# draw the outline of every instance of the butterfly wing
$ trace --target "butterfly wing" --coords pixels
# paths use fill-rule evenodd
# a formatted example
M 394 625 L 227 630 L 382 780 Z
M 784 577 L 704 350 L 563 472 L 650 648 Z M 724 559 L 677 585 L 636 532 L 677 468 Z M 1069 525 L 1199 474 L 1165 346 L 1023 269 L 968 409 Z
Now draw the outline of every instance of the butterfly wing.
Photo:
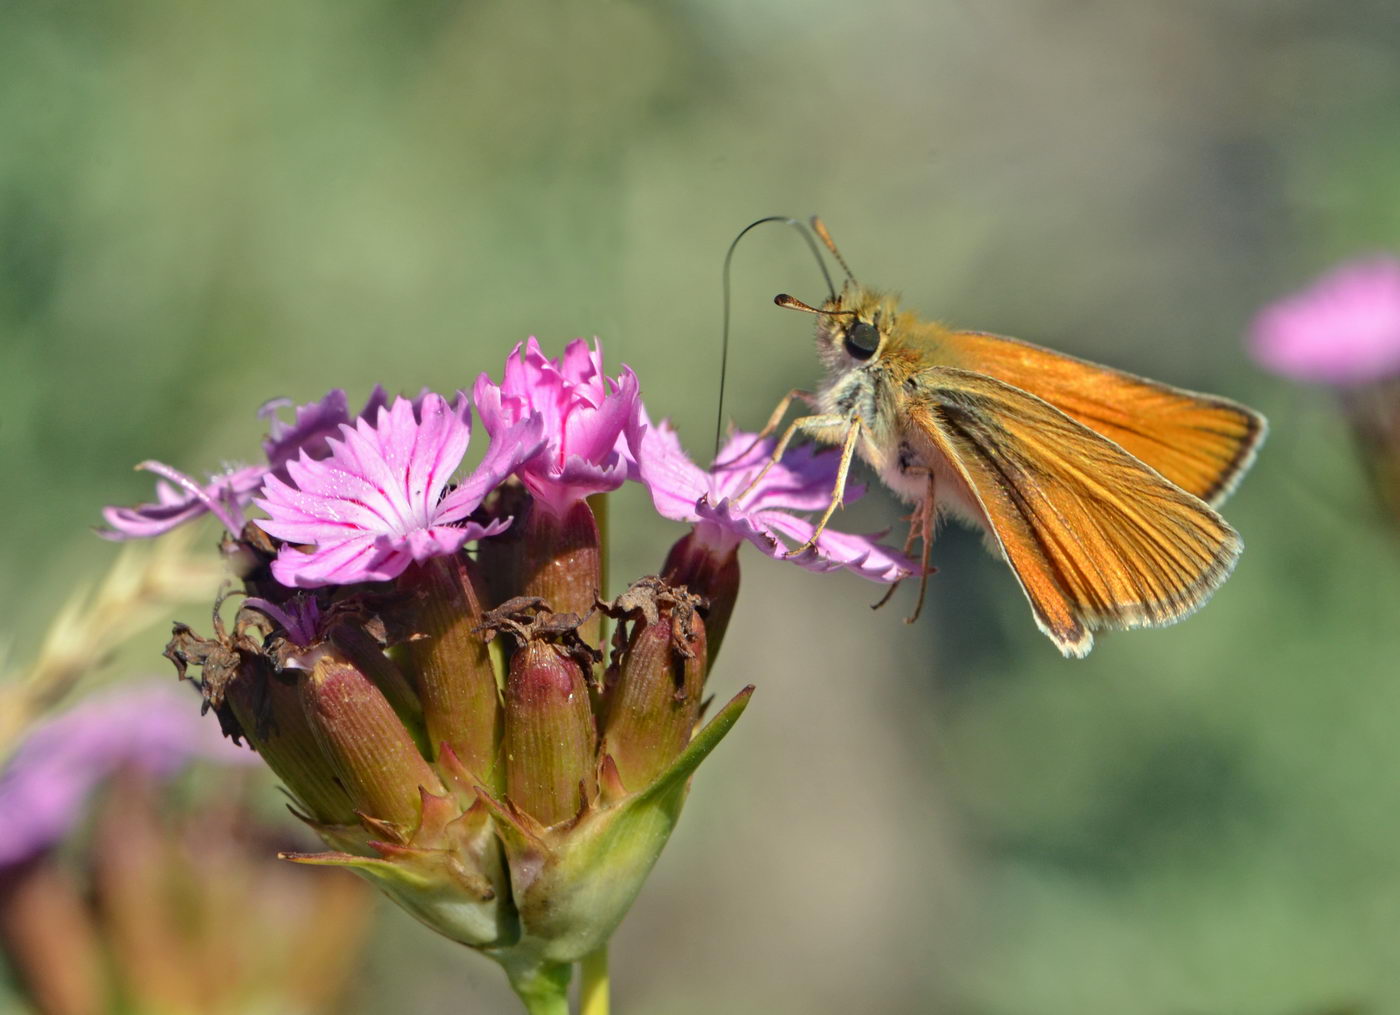
M 1230 400 L 1179 389 L 1013 339 L 979 332 L 943 332 L 939 336 L 951 365 L 989 375 L 1035 395 L 1118 445 L 1184 490 L 1215 506 L 1226 498 L 1251 463 L 1267 429 L 1264 417 Z
M 1242 547 L 1238 536 L 1214 510 L 1102 436 L 1040 398 L 987 375 L 940 366 L 919 372 L 905 439 L 924 462 L 935 465 L 946 460 L 967 487 L 1026 593 L 1040 628 L 1069 656 L 1083 656 L 1091 649 L 1094 629 L 1168 625 L 1196 610 L 1229 573 Z

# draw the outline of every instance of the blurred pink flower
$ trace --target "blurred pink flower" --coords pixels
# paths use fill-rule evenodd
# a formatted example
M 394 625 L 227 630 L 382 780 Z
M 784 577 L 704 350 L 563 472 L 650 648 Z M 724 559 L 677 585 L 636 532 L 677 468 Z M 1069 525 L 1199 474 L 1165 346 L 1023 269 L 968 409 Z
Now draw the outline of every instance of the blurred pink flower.
M 131 767 L 156 776 L 170 776 L 196 758 L 225 763 L 255 762 L 258 756 L 223 739 L 216 725 L 202 718 L 194 698 L 184 687 L 164 683 L 126 687 L 85 699 L 66 712 L 36 725 L 21 743 L 0 775 L 0 868 L 23 861 L 59 843 L 81 818 L 92 790 L 121 768 Z
M 629 478 L 631 470 L 625 431 L 639 411 L 638 382 L 631 369 L 624 366 L 616 379 L 603 373 L 601 348 L 596 339 L 592 350 L 582 338 L 569 344 L 560 360 L 545 357 L 535 337 L 512 350 L 499 386 L 482 373 L 472 393 L 486 431 L 495 438 L 516 422 L 536 414 L 543 419 L 545 446 L 519 469 L 519 476 L 526 487 L 556 515 L 563 515 L 572 504 L 592 494 L 614 490 Z
M 284 545 L 272 565 L 273 576 L 286 587 L 303 587 L 391 580 L 403 572 L 411 562 L 456 552 L 467 542 L 504 531 L 510 520 L 498 520 L 486 525 L 463 521 L 491 490 L 542 447 L 540 419 L 531 417 L 496 435 L 479 467 L 444 495 L 450 479 L 465 455 L 471 434 L 471 407 L 464 392 L 451 405 L 434 393 L 417 400 L 397 398 L 391 407 L 379 407 L 375 421 L 364 419 L 340 427 L 340 438 L 326 439 L 329 455 L 319 460 L 306 454 L 286 464 L 290 482 L 270 473 L 255 503 L 271 516 L 256 523 L 268 533 L 291 544 L 310 544 L 312 553 Z
M 1264 308 L 1252 322 L 1249 344 L 1257 361 L 1270 370 L 1301 381 L 1350 386 L 1400 374 L 1400 259 L 1382 254 L 1367 260 L 1351 261 L 1336 268 L 1305 289 Z
M 815 530 L 814 522 L 791 512 L 820 512 L 829 505 L 836 474 L 837 455 L 805 446 L 790 450 L 747 495 L 740 497 L 769 459 L 775 443 L 770 437 L 759 441 L 754 433 L 734 432 L 716 459 L 720 464 L 708 473 L 690 461 L 669 423 L 649 424 L 642 422 L 630 429 L 630 440 L 641 482 L 648 487 L 657 511 L 669 519 L 694 523 L 697 537 L 718 557 L 746 540 L 774 559 L 790 560 L 814 573 L 846 569 L 875 582 L 892 583 L 919 572 L 918 565 L 904 555 L 877 542 L 882 534 L 860 535 L 824 530 L 812 548 L 794 556 L 787 541 L 803 546 Z M 848 504 L 864 494 L 863 486 L 848 484 L 844 495 Z

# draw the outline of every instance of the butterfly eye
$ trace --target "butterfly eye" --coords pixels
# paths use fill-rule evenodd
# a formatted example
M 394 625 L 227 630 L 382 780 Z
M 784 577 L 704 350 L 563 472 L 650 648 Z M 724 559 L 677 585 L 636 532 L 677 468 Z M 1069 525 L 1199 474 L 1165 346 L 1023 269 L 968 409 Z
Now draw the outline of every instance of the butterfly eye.
M 878 349 L 880 338 L 878 328 L 871 322 L 858 320 L 846 332 L 844 338 L 845 349 L 849 355 L 858 360 L 865 360 L 870 358 Z

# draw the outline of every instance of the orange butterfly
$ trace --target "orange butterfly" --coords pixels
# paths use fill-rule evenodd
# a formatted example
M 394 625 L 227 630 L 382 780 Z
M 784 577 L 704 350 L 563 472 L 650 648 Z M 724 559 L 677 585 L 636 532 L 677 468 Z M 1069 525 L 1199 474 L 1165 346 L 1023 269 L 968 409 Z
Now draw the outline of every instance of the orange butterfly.
M 1092 647 L 1094 630 L 1171 624 L 1199 608 L 1231 572 L 1242 546 L 1239 536 L 1213 508 L 1228 496 L 1254 457 L 1267 429 L 1263 416 L 1230 400 L 1183 390 L 1012 339 L 979 332 L 956 331 L 899 310 L 893 297 L 861 286 L 853 278 L 818 309 L 782 294 L 774 302 L 818 315 L 817 345 L 828 374 L 816 393 L 793 391 L 779 405 L 764 432 L 774 431 L 794 397 L 809 403 L 816 413 L 793 420 L 774 449 L 775 462 L 799 432 L 843 448 L 833 500 L 816 528 L 819 533 L 841 502 L 850 464 L 856 453 L 870 463 L 893 491 L 916 505 L 906 549 L 921 535 L 926 578 L 928 547 L 938 515 L 950 511 L 981 527 L 1014 570 L 1041 630 L 1068 656 L 1084 657 Z M 814 229 L 845 269 L 845 263 L 821 222 L 813 218 Z

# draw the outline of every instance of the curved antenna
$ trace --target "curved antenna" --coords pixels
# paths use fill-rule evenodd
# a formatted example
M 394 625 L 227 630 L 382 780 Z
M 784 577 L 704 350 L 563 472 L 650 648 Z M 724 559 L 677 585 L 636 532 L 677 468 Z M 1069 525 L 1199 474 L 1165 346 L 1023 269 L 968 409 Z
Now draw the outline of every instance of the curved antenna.
M 814 231 L 837 260 L 852 284 L 859 285 L 849 267 L 840 253 L 824 224 L 818 216 L 814 215 L 811 219 L 811 226 Z
M 715 456 L 718 456 L 722 436 L 724 391 L 727 368 L 731 298 L 730 268 L 733 255 L 738 243 L 745 235 L 758 226 L 775 222 L 786 224 L 797 230 L 807 244 L 818 264 L 827 285 L 831 300 L 836 298 L 833 281 L 817 246 L 805 225 L 792 217 L 776 215 L 762 218 L 746 226 L 733 240 L 725 256 L 722 273 L 723 309 L 721 370 L 715 441 Z M 828 248 L 834 250 L 828 235 L 824 239 Z

